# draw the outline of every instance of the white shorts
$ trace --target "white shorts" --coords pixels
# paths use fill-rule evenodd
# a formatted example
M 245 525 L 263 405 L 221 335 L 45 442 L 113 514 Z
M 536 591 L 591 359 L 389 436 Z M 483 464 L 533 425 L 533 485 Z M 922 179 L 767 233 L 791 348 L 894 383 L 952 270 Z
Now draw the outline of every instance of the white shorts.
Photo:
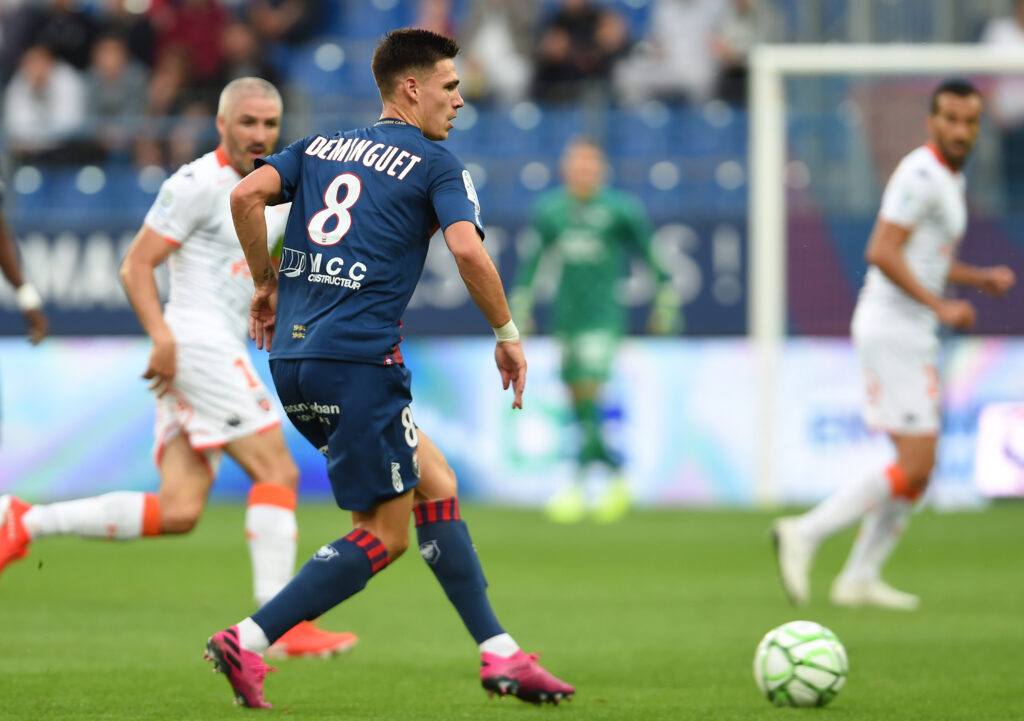
M 222 447 L 233 440 L 258 433 L 280 424 L 281 420 L 268 391 L 254 368 L 245 345 L 239 344 L 199 345 L 178 345 L 176 349 L 176 376 L 168 392 L 156 401 L 154 460 L 159 467 L 163 449 L 177 434 L 184 433 L 192 447 L 204 457 L 210 467 L 211 475 L 216 475 Z
M 858 331 L 855 325 L 853 340 L 863 370 L 866 389 L 866 401 L 863 414 L 865 422 L 869 427 L 906 435 L 930 435 L 938 433 L 940 426 L 940 392 L 937 364 L 939 344 L 934 335 L 901 334 Z

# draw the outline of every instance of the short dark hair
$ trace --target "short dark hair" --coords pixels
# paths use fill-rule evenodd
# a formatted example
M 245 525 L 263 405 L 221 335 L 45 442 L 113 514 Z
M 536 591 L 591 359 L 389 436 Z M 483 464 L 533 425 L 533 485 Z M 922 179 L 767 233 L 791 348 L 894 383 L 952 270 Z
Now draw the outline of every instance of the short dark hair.
M 430 70 L 439 60 L 456 57 L 460 49 L 458 44 L 455 40 L 427 30 L 412 28 L 389 31 L 382 39 L 375 50 L 371 66 L 376 84 L 383 97 L 391 93 L 390 85 L 396 81 L 400 75 L 411 70 Z
M 949 78 L 942 81 L 933 92 L 930 101 L 930 113 L 933 115 L 938 112 L 938 99 L 940 95 L 948 93 L 961 97 L 968 97 L 974 95 L 980 96 L 980 92 L 970 81 L 960 78 Z

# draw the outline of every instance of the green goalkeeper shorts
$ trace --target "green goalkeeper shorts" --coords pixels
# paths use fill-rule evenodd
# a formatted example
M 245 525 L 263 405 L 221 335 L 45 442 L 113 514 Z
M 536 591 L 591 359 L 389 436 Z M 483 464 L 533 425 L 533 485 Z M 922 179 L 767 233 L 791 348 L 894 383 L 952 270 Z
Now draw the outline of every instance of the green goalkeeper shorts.
M 610 375 L 612 363 L 621 338 L 617 332 L 606 330 L 590 330 L 584 332 L 560 337 L 562 352 L 562 379 L 569 384 L 582 380 L 605 382 Z

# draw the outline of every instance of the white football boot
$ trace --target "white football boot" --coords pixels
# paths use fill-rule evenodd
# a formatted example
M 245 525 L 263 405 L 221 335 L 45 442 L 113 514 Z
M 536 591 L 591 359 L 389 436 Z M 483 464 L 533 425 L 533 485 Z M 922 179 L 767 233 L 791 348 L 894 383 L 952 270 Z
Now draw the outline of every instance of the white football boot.
M 851 579 L 839 576 L 833 584 L 831 589 L 830 598 L 833 604 L 846 607 L 858 607 L 871 606 L 893 610 L 914 611 L 920 606 L 920 598 L 916 595 L 898 590 L 890 586 L 879 578 Z
M 798 606 L 805 606 L 810 601 L 810 570 L 816 548 L 806 540 L 796 527 L 796 517 L 779 518 L 773 523 L 772 532 L 776 553 L 780 578 L 784 590 L 792 603 Z

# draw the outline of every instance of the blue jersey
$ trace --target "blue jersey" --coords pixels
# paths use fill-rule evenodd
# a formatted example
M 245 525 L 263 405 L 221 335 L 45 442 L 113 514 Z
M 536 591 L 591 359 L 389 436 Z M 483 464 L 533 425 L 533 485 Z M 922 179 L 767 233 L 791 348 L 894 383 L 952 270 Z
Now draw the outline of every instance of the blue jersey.
M 399 362 L 400 321 L 421 274 L 432 234 L 460 220 L 473 222 L 483 237 L 478 198 L 466 167 L 445 147 L 424 137 L 419 128 L 397 120 L 383 119 L 371 127 L 324 136 L 309 136 L 256 163 L 273 165 L 281 177 L 283 194 L 293 204 L 285 231 L 280 270 L 276 327 L 271 358 L 321 358 L 387 364 Z

